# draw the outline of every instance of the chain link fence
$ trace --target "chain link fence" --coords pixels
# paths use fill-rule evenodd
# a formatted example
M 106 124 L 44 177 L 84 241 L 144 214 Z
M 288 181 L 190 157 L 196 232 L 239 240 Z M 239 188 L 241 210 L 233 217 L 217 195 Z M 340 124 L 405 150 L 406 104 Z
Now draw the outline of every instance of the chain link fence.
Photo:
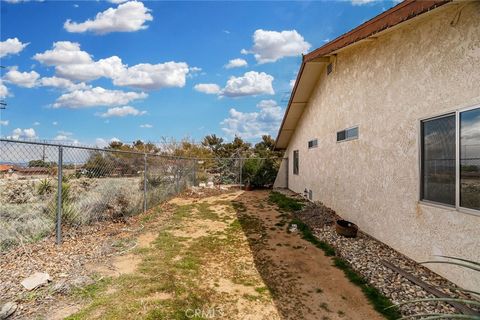
M 260 178 L 251 174 L 252 168 L 259 168 L 267 161 L 276 161 L 271 159 L 213 158 L 203 159 L 185 158 L 154 154 L 46 143 L 0 139 L 0 252 L 18 244 L 35 241 L 50 235 L 56 230 L 56 241 L 61 244 L 62 232 L 68 232 L 84 225 L 105 221 L 121 221 L 133 215 L 144 212 L 190 187 L 208 187 L 226 185 L 239 187 Z

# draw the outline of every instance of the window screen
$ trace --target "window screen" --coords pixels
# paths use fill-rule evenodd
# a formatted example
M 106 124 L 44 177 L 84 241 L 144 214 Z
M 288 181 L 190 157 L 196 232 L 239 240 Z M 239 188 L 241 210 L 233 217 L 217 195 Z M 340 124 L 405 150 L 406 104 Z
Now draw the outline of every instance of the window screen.
M 422 199 L 449 205 L 455 205 L 455 186 L 456 182 L 455 157 L 456 152 L 455 148 L 456 130 L 456 125 L 455 114 L 422 122 Z
M 460 113 L 460 206 L 467 208 L 480 210 L 480 108 Z
M 293 151 L 293 174 L 299 175 L 299 152 L 300 151 L 297 150 Z
M 316 139 L 308 141 L 308 148 L 311 149 L 309 148 L 314 148 L 318 146 L 318 141 L 319 140 Z

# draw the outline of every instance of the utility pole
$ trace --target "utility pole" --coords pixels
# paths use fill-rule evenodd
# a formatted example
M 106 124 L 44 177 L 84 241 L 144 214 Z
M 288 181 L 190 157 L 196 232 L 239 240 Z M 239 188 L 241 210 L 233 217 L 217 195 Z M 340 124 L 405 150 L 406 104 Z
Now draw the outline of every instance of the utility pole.
M 7 105 L 8 104 L 4 101 L 6 100 L 1 99 L 3 100 L 0 100 L 0 110 L 5 110 Z M 0 64 L 0 69 L 4 69 L 6 68 L 5 66 L 1 66 Z

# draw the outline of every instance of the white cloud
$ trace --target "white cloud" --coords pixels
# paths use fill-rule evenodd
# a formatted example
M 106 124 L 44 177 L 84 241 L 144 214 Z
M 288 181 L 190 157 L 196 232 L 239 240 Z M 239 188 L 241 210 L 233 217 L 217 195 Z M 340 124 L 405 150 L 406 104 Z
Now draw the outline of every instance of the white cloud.
M 108 2 L 116 4 L 120 4 L 129 1 L 127 0 L 108 0 Z
M 268 94 L 272 95 L 275 93 L 272 84 L 274 77 L 270 75 L 263 72 L 259 73 L 255 71 L 250 71 L 239 77 L 232 77 L 227 81 L 226 85 L 221 94 L 225 96 L 232 97 L 246 96 L 253 95 Z
M 189 68 L 187 64 L 183 62 L 175 62 L 172 61 L 164 63 L 156 64 L 155 65 L 143 63 L 127 68 L 113 77 L 113 84 L 120 86 L 128 86 L 146 89 L 158 89 L 166 87 L 183 87 L 186 82 L 186 76 L 189 72 Z
M 86 89 L 89 87 L 84 83 L 75 83 L 71 81 L 68 79 L 61 78 L 54 76 L 52 77 L 44 77 L 39 80 L 39 84 L 42 86 L 47 87 L 52 87 L 56 88 L 65 89 L 69 91 L 84 89 Z
M 134 1 L 130 1 L 119 5 L 117 8 L 110 8 L 97 14 L 93 20 L 87 20 L 81 23 L 72 22 L 69 18 L 64 24 L 64 28 L 69 32 L 81 33 L 89 31 L 99 34 L 105 34 L 113 32 L 132 32 L 148 28 L 144 23 L 153 20 L 153 16 L 149 13 L 151 10 L 145 7 L 142 2 Z
M 11 135 L 6 138 L 11 139 L 36 139 L 37 137 L 35 130 L 32 128 L 23 129 L 19 128 L 17 128 L 13 130 Z
M 262 100 L 256 105 L 260 110 L 257 112 L 244 112 L 238 111 L 234 108 L 231 108 L 229 112 L 229 117 L 221 121 L 222 129 L 228 136 L 233 137 L 237 135 L 245 139 L 259 138 L 260 136 L 268 134 L 273 135 L 277 131 L 283 116 L 283 112 L 282 108 L 278 106 L 274 100 Z
M 380 0 L 351 0 L 352 5 L 358 6 L 359 5 L 364 5 L 370 3 L 376 2 Z
M 9 92 L 7 87 L 4 85 L 2 80 L 0 78 L 0 98 L 4 98 L 8 96 Z
M 149 124 L 144 124 L 140 125 L 140 128 L 153 128 L 153 125 Z
M 103 148 L 107 146 L 108 144 L 106 140 L 102 138 L 96 138 L 95 143 L 96 146 L 100 148 Z
M 251 50 L 242 49 L 241 53 L 244 54 L 252 53 L 257 61 L 262 64 L 265 63 L 274 62 L 282 58 L 287 57 L 297 56 L 309 50 L 311 46 L 296 30 L 291 30 L 281 31 L 281 32 L 258 29 L 254 33 L 253 38 L 254 44 Z
M 221 91 L 220 87 L 216 84 L 208 83 L 203 83 L 199 84 L 196 84 L 194 87 L 195 90 L 206 94 L 219 94 Z
M 29 43 L 23 43 L 17 38 L 10 38 L 8 39 L 0 42 L 0 58 L 7 56 L 7 55 L 16 54 L 20 53 Z
M 100 116 L 104 118 L 111 117 L 124 117 L 129 115 L 136 116 L 143 115 L 147 112 L 145 111 L 141 111 L 133 107 L 129 106 L 125 106 L 121 107 L 118 107 L 110 108 L 104 113 L 99 114 Z
M 17 70 L 17 67 L 12 67 L 6 74 L 3 79 L 7 82 L 14 84 L 21 87 L 31 88 L 37 86 L 37 81 L 40 76 L 37 72 L 33 71 L 29 72 L 21 72 Z
M 296 79 L 292 79 L 292 81 L 291 79 L 289 83 L 290 89 L 294 89 L 293 88 L 295 85 Z
M 230 60 L 229 61 L 225 66 L 226 69 L 236 68 L 240 67 L 244 67 L 248 65 L 247 61 L 243 59 L 239 58 L 234 59 Z
M 84 90 L 77 90 L 61 95 L 52 106 L 55 108 L 64 107 L 75 108 L 79 108 L 99 106 L 107 106 L 124 105 L 134 100 L 146 98 L 148 95 L 142 92 L 141 93 L 133 92 L 126 92 L 118 90 L 110 90 L 99 87 L 95 87 Z
M 55 135 L 54 140 L 65 141 L 63 140 L 68 140 L 69 138 L 69 137 L 65 135 L 60 134 L 56 136 Z
M 38 53 L 34 55 L 33 59 L 37 60 L 43 64 L 50 66 L 68 65 L 75 64 L 87 64 L 92 62 L 92 58 L 87 52 L 80 50 L 80 44 L 75 42 L 65 41 L 59 41 L 53 43 L 53 49 L 45 51 L 44 53 Z
M 121 74 L 125 71 L 125 67 L 122 63 L 122 60 L 116 56 L 111 57 L 88 63 L 81 64 L 77 64 L 61 65 L 56 66 L 56 71 L 59 76 L 73 80 L 82 81 L 89 81 L 97 79 L 103 77 L 109 78 L 113 78 Z
M 63 78 L 80 81 L 88 81 L 103 77 L 112 77 L 122 72 L 125 68 L 120 58 L 116 56 L 114 56 L 96 61 L 93 60 L 90 54 L 80 49 L 80 44 L 68 41 L 60 41 L 53 44 L 53 48 L 42 53 L 35 54 L 33 58 L 43 64 L 50 66 L 55 66 L 56 73 Z
M 9 121 L 7 120 L 0 120 L 0 126 L 8 126 L 9 125 Z
M 58 123 L 57 121 L 53 121 L 52 124 L 53 125 L 55 126 L 59 124 Z
M 40 124 L 40 122 L 36 121 L 32 124 L 35 126 L 39 126 Z
M 96 138 L 95 143 L 96 146 L 100 148 L 102 148 L 106 147 L 112 142 L 121 142 L 121 140 L 115 137 L 113 137 L 109 140 L 102 138 Z
M 120 86 L 127 86 L 145 89 L 158 89 L 166 87 L 183 87 L 186 82 L 186 74 L 198 72 L 202 69 L 195 67 L 189 67 L 187 63 L 183 62 L 168 62 L 155 64 L 142 63 L 129 67 L 122 62 L 121 58 L 114 56 L 94 61 L 89 53 L 81 50 L 79 44 L 66 41 L 55 42 L 52 49 L 35 55 L 34 59 L 46 65 L 55 66 L 56 73 L 59 77 L 75 81 L 91 81 L 103 77 L 112 79 L 114 84 Z

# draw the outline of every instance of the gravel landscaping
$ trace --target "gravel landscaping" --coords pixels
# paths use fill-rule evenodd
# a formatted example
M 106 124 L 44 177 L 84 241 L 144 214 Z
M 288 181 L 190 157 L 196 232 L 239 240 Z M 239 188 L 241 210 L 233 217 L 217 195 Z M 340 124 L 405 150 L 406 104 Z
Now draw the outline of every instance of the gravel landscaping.
M 436 298 L 424 289 L 382 264 L 382 260 L 389 262 L 452 297 L 470 298 L 463 294 L 453 290 L 443 288 L 453 288 L 457 286 L 423 266 L 363 232 L 359 231 L 356 238 L 346 238 L 337 234 L 335 230 L 335 221 L 341 218 L 333 210 L 324 206 L 320 203 L 307 203 L 304 209 L 295 213 L 295 216 L 308 225 L 316 237 L 334 247 L 337 255 L 348 262 L 354 270 L 367 280 L 369 284 L 379 290 L 394 303 L 398 303 L 414 299 L 431 298 Z M 453 306 L 443 303 L 422 302 L 400 306 L 400 312 L 405 316 L 414 314 L 437 313 L 451 313 L 458 312 Z M 301 197 L 288 191 L 280 191 L 291 197 L 302 199 Z

